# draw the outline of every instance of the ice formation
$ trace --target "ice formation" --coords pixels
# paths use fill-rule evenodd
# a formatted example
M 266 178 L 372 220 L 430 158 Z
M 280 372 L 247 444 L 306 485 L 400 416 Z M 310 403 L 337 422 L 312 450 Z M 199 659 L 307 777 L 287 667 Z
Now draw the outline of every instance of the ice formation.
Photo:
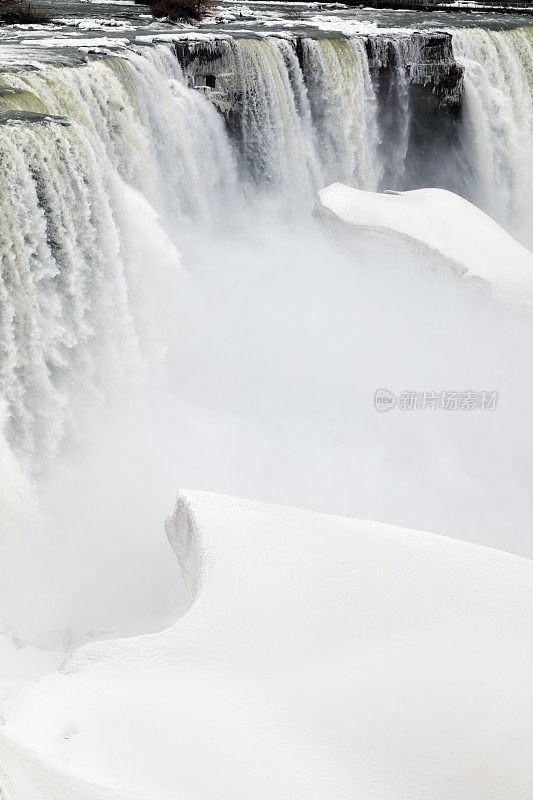
M 529 721 L 533 708 L 531 672 L 533 665 L 533 562 L 447 538 L 366 521 L 329 516 L 189 490 L 181 495 L 166 528 L 194 601 L 190 609 L 173 627 L 156 635 L 83 645 L 57 672 L 3 697 L 0 760 L 4 791 L 9 800 L 174 800 L 178 798 L 219 798 L 337 800 L 360 797 L 368 800 L 498 798 L 528 799 L 533 794 L 532 735 Z
M 449 191 L 438 189 L 424 189 L 402 192 L 366 192 L 336 182 L 318 193 L 317 210 L 325 219 L 341 223 L 372 239 L 392 239 L 433 260 L 443 261 L 464 278 L 480 280 L 490 285 L 494 295 L 500 300 L 533 306 L 533 255 L 486 214 L 463 198 Z

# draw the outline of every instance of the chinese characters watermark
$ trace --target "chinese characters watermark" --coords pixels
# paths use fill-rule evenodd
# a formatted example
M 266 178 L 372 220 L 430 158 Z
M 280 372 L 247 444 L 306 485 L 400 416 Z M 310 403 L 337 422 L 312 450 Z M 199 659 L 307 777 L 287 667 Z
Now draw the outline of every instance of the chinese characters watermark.
M 377 389 L 374 396 L 374 404 L 377 411 L 384 412 L 396 408 L 401 411 L 432 410 L 453 411 L 457 410 L 466 411 L 491 411 L 497 408 L 499 397 L 499 392 L 492 390 L 475 391 L 471 390 L 457 391 L 453 390 L 441 391 L 416 391 L 410 390 L 401 392 L 397 395 L 386 389 Z

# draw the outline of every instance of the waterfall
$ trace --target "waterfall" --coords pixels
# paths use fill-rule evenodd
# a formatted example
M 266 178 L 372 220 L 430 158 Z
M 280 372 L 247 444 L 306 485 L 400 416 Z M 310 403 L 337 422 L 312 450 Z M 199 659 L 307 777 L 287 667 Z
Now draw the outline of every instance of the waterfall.
M 203 88 L 206 75 L 218 64 L 218 91 L 207 94 L 227 115 L 233 139 L 239 155 L 242 182 L 254 191 L 258 185 L 296 203 L 312 198 L 323 177 L 316 151 L 314 133 L 306 87 L 294 48 L 290 43 L 282 39 L 261 39 L 218 40 L 214 45 L 202 43 L 200 50 L 194 43 L 191 47 L 192 54 L 198 53 L 195 75 L 196 82 Z M 220 102 L 221 89 L 225 98 Z
M 316 188 L 338 179 L 369 190 L 417 185 L 406 169 L 412 115 L 408 63 L 420 58 L 420 41 L 402 36 L 302 39 L 298 46 L 284 38 L 241 38 L 189 46 L 189 61 L 198 48 L 212 48 L 186 76 L 171 45 L 132 47 L 119 56 L 94 59 L 78 67 L 49 66 L 40 70 L 4 72 L 0 131 L 2 267 L 0 281 L 0 385 L 8 409 L 4 435 L 29 468 L 53 459 L 65 438 L 75 435 L 76 421 L 85 408 L 146 379 L 147 366 L 161 359 L 166 345 L 146 298 L 157 268 L 163 274 L 177 273 L 179 233 L 187 225 L 216 226 L 224 223 L 241 202 L 243 186 L 251 198 L 259 185 L 291 205 L 310 206 Z M 526 29 L 502 32 L 468 29 L 453 32 L 454 54 L 465 67 L 465 108 L 462 131 L 464 193 L 507 226 L 519 229 L 533 200 L 533 35 Z M 217 91 L 197 91 L 187 84 L 203 70 L 204 78 L 218 60 Z M 386 84 L 378 86 L 374 65 L 389 67 Z
M 396 111 L 395 139 L 392 149 L 392 156 L 389 168 L 390 174 L 389 179 L 394 187 L 401 186 L 405 176 L 405 166 L 409 143 L 410 116 L 409 111 L 409 87 L 406 67 L 399 40 L 392 40 L 391 44 L 394 52 L 394 74 L 396 79 L 393 83 L 395 93 L 391 107 Z
M 243 178 L 274 191 L 292 203 L 312 203 L 317 188 L 335 180 L 343 180 L 368 189 L 377 188 L 381 168 L 377 156 L 377 108 L 364 41 L 360 38 L 302 39 L 297 44 L 278 37 L 263 39 L 220 40 L 215 43 L 192 44 L 182 58 L 194 84 L 202 88 L 216 76 L 214 91 L 206 93 L 223 110 L 230 104 L 229 127 L 240 154 Z
M 409 147 L 410 127 L 410 110 L 408 64 L 409 45 L 412 45 L 411 40 L 401 37 L 382 36 L 368 41 L 373 60 L 381 69 L 385 68 L 386 81 L 377 77 L 377 82 L 381 84 L 378 88 L 381 99 L 379 106 L 379 119 L 376 126 L 378 136 L 376 157 L 380 164 L 379 179 L 376 183 L 377 188 L 398 190 L 407 188 L 406 161 Z
M 362 39 L 303 39 L 303 69 L 308 92 L 321 166 L 325 184 L 340 180 L 354 184 L 361 188 L 376 189 L 379 181 L 379 166 L 376 155 L 376 103 L 374 90 L 370 78 L 367 55 Z
M 466 192 L 470 192 L 473 200 L 496 219 L 532 244 L 529 221 L 533 202 L 533 31 L 530 27 L 507 31 L 492 31 L 479 29 L 455 30 L 453 36 L 454 54 L 465 67 L 465 110 L 463 128 L 463 143 L 469 182 Z
M 64 437 L 74 435 L 80 412 L 112 395 L 125 392 L 143 379 L 146 363 L 153 363 L 164 346 L 158 339 L 148 298 L 159 272 L 175 273 L 180 259 L 171 238 L 179 221 L 207 224 L 229 209 L 236 193 L 236 175 L 233 154 L 217 112 L 204 98 L 186 87 L 179 65 L 169 49 L 163 46 L 117 58 L 95 60 L 78 68 L 58 67 L 24 73 L 5 73 L 1 79 L 15 92 L 4 96 L 7 118 L 0 128 L 0 235 L 1 243 L 0 302 L 0 385 L 9 410 L 4 430 L 7 439 L 30 469 L 53 459 Z M 23 111 L 23 119 L 9 119 L 10 105 Z
M 243 151 L 250 174 L 254 178 L 274 186 L 305 193 L 311 191 L 316 168 L 316 158 L 313 147 L 310 121 L 293 50 L 285 41 L 275 41 L 240 40 L 235 43 L 235 65 L 242 78 L 242 133 Z

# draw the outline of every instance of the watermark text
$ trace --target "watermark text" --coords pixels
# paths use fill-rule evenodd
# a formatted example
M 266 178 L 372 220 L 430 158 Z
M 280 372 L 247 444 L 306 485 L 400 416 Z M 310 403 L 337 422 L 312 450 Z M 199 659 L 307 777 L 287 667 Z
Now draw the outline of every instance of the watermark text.
M 482 390 L 478 391 L 472 390 L 419 391 L 411 390 L 402 391 L 396 394 L 387 389 L 382 388 L 377 390 L 374 395 L 374 405 L 377 411 L 383 412 L 395 409 L 402 411 L 426 410 L 433 411 L 492 411 L 497 408 L 499 400 L 499 392 L 492 390 Z

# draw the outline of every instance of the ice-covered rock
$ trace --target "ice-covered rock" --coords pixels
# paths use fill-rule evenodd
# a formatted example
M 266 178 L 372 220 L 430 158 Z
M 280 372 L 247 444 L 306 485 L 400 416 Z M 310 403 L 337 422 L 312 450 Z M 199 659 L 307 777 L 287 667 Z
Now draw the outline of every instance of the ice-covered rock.
M 442 189 L 421 189 L 412 191 L 375 193 L 359 190 L 336 182 L 318 193 L 317 211 L 324 219 L 356 230 L 358 234 L 383 240 L 392 239 L 433 260 L 446 262 L 455 272 L 468 279 L 474 279 L 489 284 L 495 297 L 504 301 L 533 306 L 533 254 L 518 242 L 490 217 L 468 201 L 453 193 Z
M 528 800 L 533 794 L 531 715 L 533 711 L 533 564 L 526 560 L 455 540 L 371 522 L 329 516 L 197 492 L 182 493 L 166 529 L 194 599 L 190 610 L 171 628 L 156 635 L 85 645 L 56 672 L 9 698 L 0 710 L 0 780 L 9 800 L 174 800 L 178 798 L 270 800 L 274 797 L 307 800 L 405 800 L 416 797 L 446 800 L 470 798 Z

